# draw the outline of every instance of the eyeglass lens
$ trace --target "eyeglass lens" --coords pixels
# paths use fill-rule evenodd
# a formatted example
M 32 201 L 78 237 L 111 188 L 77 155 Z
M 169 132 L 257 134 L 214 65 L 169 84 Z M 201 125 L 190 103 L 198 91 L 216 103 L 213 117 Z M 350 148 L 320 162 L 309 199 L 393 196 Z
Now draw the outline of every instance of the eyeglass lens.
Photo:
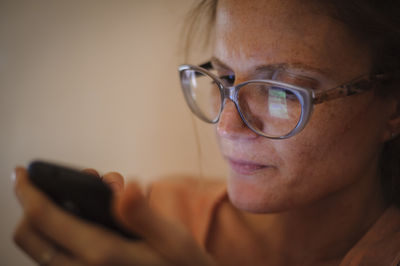
M 302 109 L 300 100 L 297 95 L 287 88 L 266 82 L 252 82 L 240 87 L 238 94 L 238 103 L 240 111 L 247 125 L 253 130 L 262 135 L 272 137 L 280 137 L 288 134 L 295 128 L 300 119 Z M 190 106 L 194 113 L 207 122 L 214 123 L 218 120 L 221 111 L 222 99 L 222 94 L 219 87 L 211 77 L 201 72 L 188 69 L 181 74 L 182 84 L 186 91 L 186 98 Z

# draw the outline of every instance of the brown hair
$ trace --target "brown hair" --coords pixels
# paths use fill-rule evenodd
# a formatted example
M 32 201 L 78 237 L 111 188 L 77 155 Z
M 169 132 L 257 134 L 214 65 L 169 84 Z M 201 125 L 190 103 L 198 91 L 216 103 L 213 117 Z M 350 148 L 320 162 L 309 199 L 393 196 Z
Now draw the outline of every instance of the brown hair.
M 313 0 L 313 3 L 317 4 L 333 18 L 345 24 L 354 36 L 363 42 L 369 45 L 373 62 L 373 66 L 372 73 L 387 73 L 391 75 L 389 79 L 382 83 L 377 91 L 381 97 L 396 97 L 400 100 L 400 1 L 396 0 Z M 384 144 L 380 161 L 381 169 L 381 178 L 384 195 L 387 203 L 393 203 L 400 207 L 400 136 L 398 136 Z M 186 52 L 192 48 L 194 38 L 201 28 L 202 33 L 208 32 L 207 37 L 202 39 L 202 45 L 206 45 L 210 38 L 215 20 L 218 0 L 202 0 L 192 9 L 187 18 L 186 39 Z M 398 108 L 400 116 L 400 105 Z

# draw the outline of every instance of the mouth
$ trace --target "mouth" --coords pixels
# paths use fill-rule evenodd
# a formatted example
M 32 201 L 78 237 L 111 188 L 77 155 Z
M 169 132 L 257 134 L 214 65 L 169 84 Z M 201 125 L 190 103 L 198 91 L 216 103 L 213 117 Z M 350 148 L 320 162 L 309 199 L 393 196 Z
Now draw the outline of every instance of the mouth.
M 232 158 L 228 158 L 228 162 L 231 169 L 239 174 L 248 175 L 254 174 L 259 171 L 267 168 L 270 167 L 270 166 L 248 161 L 231 159 Z

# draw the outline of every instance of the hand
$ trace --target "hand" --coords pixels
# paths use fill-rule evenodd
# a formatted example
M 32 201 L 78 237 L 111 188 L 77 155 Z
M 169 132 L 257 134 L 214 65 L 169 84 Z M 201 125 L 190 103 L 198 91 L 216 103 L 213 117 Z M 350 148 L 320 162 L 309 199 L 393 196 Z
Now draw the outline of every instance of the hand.
M 90 168 L 86 169 L 84 169 L 83 172 L 93 175 L 101 179 L 107 184 L 108 184 L 115 194 L 117 194 L 123 191 L 124 185 L 124 179 L 120 174 L 116 172 L 112 172 L 108 173 L 103 176 L 100 176 L 98 172 L 94 169 Z
M 82 220 L 62 210 L 31 184 L 24 168 L 18 167 L 15 172 L 16 176 L 15 191 L 24 211 L 24 215 L 14 234 L 15 242 L 31 257 L 41 265 L 167 265 L 215 265 L 211 258 L 195 241 L 188 231 L 181 227 L 168 221 L 150 208 L 138 185 L 134 183 L 129 184 L 123 189 L 123 179 L 118 173 L 111 173 L 102 178 L 108 183 L 114 183 L 116 194 L 113 205 L 116 218 L 129 230 L 136 234 L 141 236 L 143 240 L 129 240 L 114 233 L 102 227 Z M 95 171 L 91 173 L 98 175 Z

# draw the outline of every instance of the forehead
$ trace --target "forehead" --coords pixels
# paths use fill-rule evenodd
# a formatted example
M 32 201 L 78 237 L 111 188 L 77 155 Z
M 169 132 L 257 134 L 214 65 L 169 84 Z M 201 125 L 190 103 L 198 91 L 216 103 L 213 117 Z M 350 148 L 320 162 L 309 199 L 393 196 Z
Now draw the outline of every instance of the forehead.
M 321 8 L 310 4 L 311 1 L 289 0 L 255 0 L 251 1 L 229 0 L 220 0 L 217 9 L 215 55 L 227 64 L 244 71 L 261 64 L 275 64 L 279 63 L 308 65 L 313 68 L 320 69 L 327 73 L 335 72 L 340 66 L 343 72 L 358 74 L 360 70 L 365 72 L 369 65 L 369 60 L 366 55 L 366 48 L 356 41 L 344 25 L 328 16 Z

